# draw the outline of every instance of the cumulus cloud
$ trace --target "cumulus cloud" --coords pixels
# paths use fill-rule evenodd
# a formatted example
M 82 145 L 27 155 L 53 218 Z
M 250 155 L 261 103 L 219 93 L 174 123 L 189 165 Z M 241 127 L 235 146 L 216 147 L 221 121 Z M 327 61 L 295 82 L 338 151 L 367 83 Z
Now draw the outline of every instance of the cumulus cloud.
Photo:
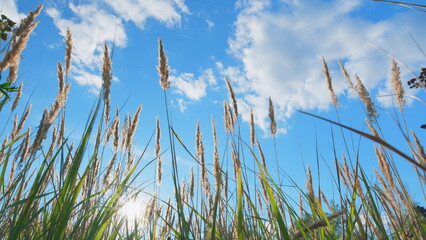
M 62 17 L 61 12 L 54 8 L 47 9 L 46 13 L 53 19 L 55 24 L 60 31 L 60 35 L 65 36 L 68 27 L 72 33 L 74 41 L 73 52 L 73 76 L 77 83 L 83 85 L 88 85 L 92 87 L 99 88 L 103 82 L 99 76 L 99 71 L 102 61 L 103 44 L 106 42 L 114 42 L 115 46 L 122 47 L 126 46 L 127 37 L 121 19 L 99 8 L 95 4 L 77 5 L 70 3 L 68 6 L 75 16 L 73 19 L 66 19 Z
M 19 20 L 25 17 L 26 15 L 22 13 L 19 13 L 15 0 L 4 0 L 0 5 L 1 14 L 3 14 L 7 16 L 7 17 L 15 22 L 19 23 Z
M 55 8 L 49 8 L 45 11 L 53 20 L 55 25 L 60 31 L 60 35 L 65 37 L 67 28 L 70 28 L 74 39 L 73 60 L 73 76 L 76 82 L 81 85 L 87 85 L 93 88 L 100 88 L 102 81 L 100 77 L 100 71 L 102 60 L 103 44 L 106 42 L 112 43 L 117 47 L 126 47 L 127 41 L 127 35 L 125 30 L 124 21 L 131 21 L 142 27 L 147 18 L 153 18 L 170 26 L 180 23 L 180 13 L 190 13 L 183 0 L 151 0 L 141 1 L 129 0 L 117 1 L 103 0 L 89 3 L 83 1 L 78 4 L 69 3 L 68 7 L 71 11 L 71 17 L 65 17 L 60 10 L 63 6 Z M 108 4 L 114 11 L 109 8 L 105 8 L 105 4 L 102 5 L 101 2 Z M 91 92 L 97 92 L 92 89 Z
M 182 95 L 191 100 L 199 100 L 206 95 L 206 90 L 209 85 L 216 85 L 216 80 L 213 74 L 213 69 L 205 69 L 198 78 L 195 78 L 193 73 L 183 73 L 176 76 L 171 74 L 170 81 L 175 93 Z M 178 102 L 180 105 L 184 103 L 183 101 Z M 179 107 L 182 109 L 187 109 L 185 108 Z
M 267 130 L 267 98 L 271 97 L 275 106 L 276 118 L 285 121 L 298 109 L 325 109 L 330 105 L 330 99 L 322 72 L 321 57 L 324 56 L 328 63 L 333 79 L 333 87 L 337 95 L 346 94 L 347 86 L 338 68 L 337 60 L 341 58 L 352 77 L 356 72 L 369 90 L 377 87 L 385 80 L 389 78 L 391 61 L 389 56 L 369 44 L 365 39 L 387 50 L 409 66 L 418 66 L 423 58 L 409 37 L 409 32 L 414 33 L 417 40 L 425 39 L 426 33 L 418 30 L 418 23 L 426 20 L 424 15 L 411 12 L 393 15 L 379 21 L 364 19 L 355 13 L 361 9 L 365 3 L 359 0 L 349 1 L 342 0 L 320 1 L 286 1 L 242 0 L 237 3 L 237 7 L 240 11 L 234 24 L 235 31 L 229 41 L 229 52 L 241 61 L 242 68 L 218 66 L 224 74 L 228 75 L 240 94 L 241 100 L 253 107 L 260 127 Z

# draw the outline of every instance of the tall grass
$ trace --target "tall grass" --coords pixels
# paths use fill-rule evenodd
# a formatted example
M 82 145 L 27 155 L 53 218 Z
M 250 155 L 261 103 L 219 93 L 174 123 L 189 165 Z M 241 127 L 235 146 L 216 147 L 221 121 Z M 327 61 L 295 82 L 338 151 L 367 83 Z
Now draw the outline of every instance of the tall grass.
M 221 155 L 215 125 L 212 119 L 214 149 L 212 170 L 206 162 L 200 124 L 196 129 L 196 152 L 191 151 L 178 135 L 184 129 L 174 129 L 169 116 L 167 93 L 170 86 L 168 65 L 163 43 L 159 39 L 159 66 L 160 85 L 164 91 L 166 119 L 169 142 L 166 152 L 162 153 L 159 139 L 161 135 L 159 120 L 155 131 L 155 159 L 146 159 L 145 152 L 150 146 L 149 142 L 139 156 L 135 154 L 133 148 L 133 137 L 137 128 L 141 107 L 137 109 L 134 115 L 124 115 L 124 121 L 118 109 L 114 117 L 110 117 L 111 58 L 105 44 L 102 74 L 103 83 L 101 92 L 87 115 L 86 125 L 79 141 L 72 144 L 66 134 L 66 101 L 70 86 L 69 81 L 72 47 L 72 36 L 68 31 L 65 67 L 63 72 L 62 64 L 58 64 L 58 94 L 52 106 L 45 111 L 37 129 L 25 128 L 25 121 L 30 113 L 30 105 L 19 118 L 15 105 L 9 113 L 6 107 L 17 104 L 20 95 L 15 93 L 15 101 L 7 99 L 0 114 L 17 114 L 12 127 L 0 126 L 12 131 L 1 135 L 0 158 L 0 239 L 423 239 L 426 235 L 426 223 L 425 208 L 416 205 L 408 192 L 394 161 L 395 155 L 400 155 L 412 165 L 422 187 L 426 184 L 426 157 L 423 147 L 414 133 L 403 136 L 411 148 L 411 153 L 404 153 L 383 139 L 375 107 L 360 79 L 356 77 L 356 87 L 341 63 L 342 70 L 350 85 L 365 105 L 368 126 L 373 133 L 369 134 L 347 127 L 344 123 L 325 120 L 334 123 L 345 137 L 346 129 L 376 142 L 375 151 L 379 165 L 374 181 L 368 178 L 360 162 L 359 155 L 350 160 L 343 154 L 340 161 L 335 155 L 335 168 L 328 173 L 337 177 L 334 187 L 339 194 L 339 199 L 330 199 L 321 191 L 321 184 L 315 192 L 311 169 L 307 167 L 305 187 L 294 181 L 278 168 L 279 179 L 272 177 L 261 145 L 256 137 L 253 121 L 249 140 L 243 139 L 240 129 L 241 122 L 230 82 L 226 79 L 232 103 L 224 102 L 226 141 L 220 143 L 224 150 Z M 12 34 L 8 48 L 3 49 L 2 71 L 12 74 L 19 65 L 17 61 L 34 26 L 34 21 L 41 10 L 41 6 L 31 13 Z M 149 194 L 150 198 L 145 208 L 145 214 L 131 220 L 119 213 L 126 204 L 141 193 Z M 200 168 L 200 182 L 195 182 L 194 171 L 188 176 L 179 166 L 176 156 L 176 146 L 182 146 Z M 161 161 L 171 160 L 174 195 L 173 199 L 163 199 L 160 190 L 162 180 Z M 157 163 L 155 193 L 149 192 L 135 183 L 137 179 L 143 178 L 146 165 Z M 285 192 L 280 184 L 284 177 L 297 191 L 299 199 Z M 337 111 L 337 98 L 332 91 L 332 83 L 325 60 L 323 60 L 325 76 Z M 274 118 L 272 102 L 270 98 L 271 135 L 275 136 L 277 127 Z M 395 86 L 400 85 L 399 73 L 394 62 L 393 73 Z M 395 88 L 397 98 L 404 98 L 400 88 Z M 112 157 L 103 154 L 108 147 L 113 151 Z M 245 164 L 247 159 L 253 159 L 255 165 Z M 230 158 L 233 167 L 228 168 L 227 163 Z M 421 81 L 418 87 L 425 88 Z M 400 104 L 402 116 L 404 106 Z

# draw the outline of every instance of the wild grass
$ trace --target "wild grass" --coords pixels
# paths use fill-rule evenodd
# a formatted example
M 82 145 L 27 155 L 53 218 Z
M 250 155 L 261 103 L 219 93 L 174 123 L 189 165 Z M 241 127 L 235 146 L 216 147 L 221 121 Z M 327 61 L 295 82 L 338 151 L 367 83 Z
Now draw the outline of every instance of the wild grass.
M 68 30 L 66 42 L 65 69 L 58 63 L 58 94 L 52 106 L 44 111 L 40 124 L 34 129 L 25 125 L 32 105 L 26 106 L 24 113 L 19 117 L 15 110 L 22 90 L 22 81 L 18 93 L 10 94 L 16 98 L 4 100 L 0 114 L 17 114 L 9 133 L 1 132 L 0 161 L 0 239 L 423 239 L 426 235 L 426 215 L 424 207 L 416 204 L 404 185 L 403 177 L 396 167 L 394 160 L 398 154 L 414 167 L 411 174 L 417 175 L 422 189 L 426 183 L 426 155 L 422 144 L 414 133 L 403 135 L 412 152 L 404 153 L 383 138 L 376 108 L 360 78 L 355 76 L 356 84 L 352 83 L 341 61 L 342 73 L 365 106 L 368 126 L 372 134 L 353 129 L 338 121 L 324 120 L 335 124 L 344 137 L 346 129 L 375 142 L 375 154 L 379 164 L 374 180 L 368 178 L 359 158 L 348 159 L 343 150 L 340 161 L 335 155 L 334 169 L 329 174 L 337 177 L 334 187 L 339 199 L 331 199 L 323 193 L 320 184 L 317 191 L 311 169 L 307 166 L 305 187 L 289 178 L 277 165 L 278 178 L 272 176 L 261 145 L 256 136 L 253 117 L 255 113 L 251 110 L 250 139 L 244 140 L 240 131 L 241 122 L 230 80 L 226 81 L 232 103 L 224 102 L 225 142 L 218 138 L 215 121 L 212 117 L 213 154 L 212 168 L 206 162 L 206 155 L 199 121 L 195 129 L 196 152 L 191 151 L 177 134 L 188 129 L 174 129 L 169 114 L 167 95 L 170 84 L 168 77 L 169 67 L 163 44 L 159 38 L 159 66 L 160 85 L 163 89 L 169 147 L 160 147 L 161 128 L 157 117 L 154 144 L 155 159 L 147 159 L 145 152 L 152 146 L 148 143 L 138 156 L 134 151 L 133 142 L 142 108 L 138 107 L 134 115 L 124 115 L 117 109 L 114 117 L 110 117 L 111 59 L 106 44 L 104 49 L 102 75 L 102 89 L 86 119 L 86 124 L 79 141 L 71 143 L 66 131 L 66 111 L 72 48 L 72 35 Z M 36 25 L 35 19 L 41 10 L 41 6 L 31 13 L 11 35 L 11 42 L 3 50 L 2 73 L 16 74 L 13 66 L 18 67 L 18 60 L 31 32 Z M 150 196 L 143 215 L 130 219 L 120 214 L 120 210 L 141 192 Z M 172 180 L 174 192 L 172 198 L 164 199 L 160 193 L 161 186 L 166 180 L 162 175 L 163 161 L 170 161 L 172 168 Z M 392 82 L 402 116 L 405 105 L 397 63 L 392 61 Z M 178 165 L 176 145 L 184 148 L 200 170 L 185 171 Z M 155 163 L 157 167 L 153 192 L 137 185 L 136 181 L 144 177 L 147 166 Z M 326 63 L 323 58 L 324 74 L 337 113 L 338 104 Z M 281 186 L 281 178 L 286 179 L 297 192 L 299 197 L 288 194 Z M 271 135 L 275 138 L 277 129 L 272 101 L 270 98 Z M 106 148 L 112 149 L 112 157 L 103 153 Z M 249 159 L 254 161 L 254 166 L 246 164 Z M 424 88 L 423 82 L 419 82 L 418 88 Z M 233 167 L 226 165 L 229 158 Z M 194 182 L 196 173 L 200 182 Z M 426 199 L 424 191 L 421 198 Z

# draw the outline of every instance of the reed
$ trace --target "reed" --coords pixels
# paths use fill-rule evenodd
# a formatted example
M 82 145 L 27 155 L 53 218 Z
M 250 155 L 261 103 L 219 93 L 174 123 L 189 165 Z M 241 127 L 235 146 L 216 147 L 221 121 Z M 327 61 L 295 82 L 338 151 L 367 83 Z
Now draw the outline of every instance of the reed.
M 251 108 L 248 128 L 242 127 L 244 123 L 239 121 L 238 103 L 230 80 L 225 77 L 230 103 L 223 101 L 223 115 L 225 131 L 222 135 L 211 117 L 212 148 L 204 146 L 200 122 L 196 124 L 195 149 L 188 148 L 178 133 L 188 129 L 175 129 L 169 115 L 167 91 L 170 87 L 168 62 L 162 40 L 158 40 L 158 70 L 160 86 L 164 91 L 164 106 L 167 117 L 166 125 L 169 141 L 167 146 L 160 146 L 161 132 L 160 118 L 155 118 L 156 126 L 150 139 L 141 153 L 135 151 L 134 140 L 142 111 L 142 105 L 138 106 L 133 115 L 122 113 L 117 109 L 113 118 L 109 116 L 112 73 L 112 62 L 107 45 L 104 46 L 102 73 L 103 86 L 89 113 L 85 116 L 86 122 L 80 139 L 71 143 L 64 111 L 71 86 L 67 79 L 72 72 L 72 35 L 68 29 L 66 36 L 65 64 L 57 63 L 58 94 L 50 107 L 45 109 L 37 129 L 26 122 L 31 114 L 32 104 L 27 104 L 20 115 L 16 113 L 20 103 L 19 99 L 24 89 L 21 83 L 13 101 L 6 99 L 0 113 L 14 118 L 0 135 L 0 238 L 5 239 L 395 239 L 422 239 L 426 234 L 426 220 L 422 206 L 417 206 L 405 185 L 403 173 L 394 164 L 398 155 L 412 165 L 422 187 L 426 184 L 426 159 L 423 144 L 413 131 L 411 138 L 401 134 L 411 148 L 411 153 L 404 153 L 384 139 L 385 133 L 381 132 L 378 112 L 368 92 L 359 78 L 355 75 L 356 86 L 340 61 L 338 61 L 349 88 L 353 89 L 364 104 L 366 123 L 372 134 L 368 134 L 338 122 L 320 117 L 327 124 L 338 126 L 342 132 L 342 139 L 333 136 L 333 141 L 341 141 L 347 149 L 345 131 L 350 131 L 376 143 L 374 154 L 379 166 L 371 177 L 367 174 L 370 170 L 362 167 L 359 154 L 354 158 L 343 149 L 341 159 L 334 158 L 336 169 L 327 173 L 337 181 L 330 186 L 324 186 L 313 177 L 319 172 L 307 165 L 305 187 L 290 178 L 275 154 L 277 176 L 271 176 L 269 154 L 256 137 L 254 117 L 255 113 Z M 16 30 L 17 37 L 10 50 L 4 53 L 1 63 L 2 70 L 16 65 L 31 31 L 36 27 L 35 18 L 41 11 L 41 5 L 26 18 Z M 404 116 L 405 96 L 397 63 L 392 59 L 391 81 L 400 113 Z M 141 194 L 146 197 L 146 205 L 141 215 L 131 219 L 120 213 L 131 200 L 138 199 Z M 279 136 L 273 102 L 269 97 L 270 132 L 274 140 L 274 151 L 277 149 L 275 138 Z M 333 104 L 338 105 L 337 97 L 332 88 L 332 77 L 323 58 L 323 71 Z M 182 148 L 194 165 L 187 169 L 177 161 L 177 146 Z M 173 193 L 159 192 L 159 184 L 173 184 Z M 328 187 L 339 194 L 337 199 L 323 192 Z M 156 165 L 155 178 L 148 171 L 151 164 Z M 145 152 L 153 147 L 154 158 L 149 159 Z M 247 159 L 253 159 L 253 168 L 244 163 Z M 294 197 L 285 190 L 290 186 L 295 192 Z M 341 151 L 333 144 L 332 149 L 336 153 Z M 193 172 L 197 165 L 201 172 Z M 212 154 L 208 156 L 207 149 L 212 149 Z M 245 134 L 241 129 L 251 129 Z M 287 183 L 284 188 L 281 179 Z

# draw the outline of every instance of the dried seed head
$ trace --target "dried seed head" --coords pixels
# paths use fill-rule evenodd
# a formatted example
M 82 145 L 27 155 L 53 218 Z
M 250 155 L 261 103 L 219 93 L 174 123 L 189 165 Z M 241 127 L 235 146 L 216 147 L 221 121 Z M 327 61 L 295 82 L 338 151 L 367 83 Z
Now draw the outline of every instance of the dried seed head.
M 424 149 L 422 145 L 414 132 L 412 130 L 412 135 L 414 139 L 416 145 L 417 151 L 418 153 L 416 155 L 418 158 L 421 165 L 426 167 L 426 154 Z
M 225 130 L 229 133 L 233 133 L 234 129 L 234 118 L 231 110 L 230 109 L 229 105 L 225 100 L 223 104 L 224 106 L 224 120 Z
M 379 137 L 379 136 L 375 128 L 369 119 L 365 119 L 365 120 L 370 131 L 374 136 Z
M 210 185 L 208 180 L 207 169 L 205 160 L 204 147 L 202 140 L 202 137 L 200 129 L 200 124 L 201 123 L 197 122 L 196 133 L 196 146 L 197 158 L 201 166 L 201 185 L 203 186 L 203 190 L 205 194 L 209 194 L 210 190 Z
M 378 149 L 375 145 L 375 153 L 378 160 L 380 169 L 386 178 L 387 181 L 390 186 L 395 186 L 392 174 L 389 163 L 384 155 L 382 148 L 380 148 Z
M 160 156 L 161 147 L 160 142 L 161 132 L 159 119 L 160 118 L 156 117 L 156 134 L 155 151 L 155 155 L 157 159 L 157 184 L 159 185 L 161 184 L 162 176 L 162 160 Z
M 21 154 L 21 158 L 19 162 L 20 165 L 22 165 L 22 164 L 27 157 L 29 152 L 31 140 L 31 130 L 29 127 L 28 130 L 23 142 L 23 146 L 24 144 L 23 150 Z
M 338 62 L 340 66 L 342 73 L 347 81 L 351 89 L 354 89 L 352 90 L 356 91 L 356 89 L 352 81 L 351 80 L 349 75 L 344 67 L 344 66 L 341 61 L 342 60 L 338 60 Z
M 233 109 L 235 117 L 234 122 L 237 120 L 239 115 L 238 114 L 238 110 L 237 103 L 234 92 L 230 83 L 227 77 L 225 77 L 225 78 L 229 93 L 229 97 L 232 102 L 233 106 Z
M 216 128 L 215 123 L 213 117 L 211 118 L 212 130 L 214 144 L 213 157 L 215 184 L 216 190 L 220 190 L 219 189 L 221 185 L 221 181 L 222 179 L 220 162 L 218 148 L 218 142 Z
M 58 146 L 62 145 L 63 139 L 64 139 L 65 131 L 65 114 L 62 114 L 60 122 L 59 132 L 58 141 Z
M 28 15 L 26 18 L 22 19 L 19 25 L 19 27 L 14 30 L 14 34 L 15 36 L 19 36 L 25 32 L 25 31 L 31 24 L 40 13 L 43 7 L 43 4 L 40 4 L 36 9 L 35 11 L 30 11 L 29 10 Z
M 103 65 L 102 72 L 102 88 L 104 103 L 104 117 L 105 123 L 108 123 L 110 116 L 109 118 L 110 104 L 110 89 L 112 77 L 112 73 L 111 71 L 112 69 L 111 64 L 112 66 L 111 58 L 110 58 L 107 44 L 105 42 L 104 47 Z
M 271 135 L 274 136 L 276 135 L 277 129 L 277 124 L 275 120 L 274 107 L 271 99 L 269 96 L 269 111 L 270 125 Z
M 404 90 L 401 82 L 400 75 L 400 70 L 394 58 L 392 58 L 392 64 L 391 77 L 391 81 L 394 93 L 396 94 L 396 101 L 398 104 L 400 108 L 400 111 L 402 112 L 404 111 L 403 108 L 405 106 L 406 102 L 404 98 Z
M 31 23 L 28 27 L 23 30 L 23 32 L 15 44 L 12 45 L 9 51 L 5 53 L 3 57 L 3 61 L 0 61 L 0 71 L 4 71 L 8 66 L 17 66 L 22 50 L 26 47 L 27 42 L 29 38 L 30 33 L 34 30 L 38 23 L 39 22 L 34 22 L 36 23 Z
M 157 185 L 161 185 L 162 179 L 162 160 L 160 156 L 158 159 L 157 157 L 157 169 L 156 167 L 157 173 Z
M 336 109 L 339 105 L 339 101 L 338 103 L 337 97 L 332 87 L 332 80 L 330 75 L 329 72 L 327 64 L 323 56 L 322 60 L 323 68 L 323 72 L 326 79 L 328 89 L 330 93 L 332 99 L 332 103 Z
M 142 105 L 139 105 L 139 106 L 133 117 L 133 120 L 129 120 L 129 128 L 127 134 L 127 146 L 128 152 L 132 146 L 134 138 L 134 135 L 136 131 L 139 121 L 139 119 L 140 113 L 142 109 Z
M 356 74 L 355 77 L 357 83 L 356 88 L 358 95 L 365 106 L 367 110 L 367 114 L 370 119 L 370 120 L 374 120 L 378 118 L 379 116 L 376 111 L 374 104 L 371 100 L 369 93 L 365 87 L 362 83 L 360 79 Z
M 115 163 L 117 156 L 117 152 L 115 152 L 112 158 L 108 164 L 105 172 L 104 179 L 103 178 L 104 185 L 109 186 L 111 182 L 111 175 L 112 169 Z
M 116 114 L 116 119 L 114 125 L 114 132 L 113 130 L 114 136 L 113 147 L 114 151 L 117 151 L 119 143 L 119 128 L 120 120 L 118 116 Z
M 158 116 L 156 118 L 156 133 L 155 150 L 155 154 L 156 158 L 159 158 L 160 156 L 161 147 L 160 143 L 161 133 L 160 124 Z
M 260 157 L 261 157 L 263 167 L 266 171 L 266 162 L 265 157 L 263 153 L 263 151 L 259 142 L 257 138 L 256 137 L 256 141 L 259 152 Z
M 309 200 L 313 203 L 315 202 L 315 196 L 313 188 L 312 180 L 312 176 L 310 168 L 310 165 L 308 165 L 307 168 L 307 180 L 305 184 L 308 191 L 308 196 Z
M 234 176 L 236 180 L 237 178 L 237 172 L 241 171 L 241 162 L 234 144 L 232 142 L 231 145 L 231 153 L 234 166 Z
M 250 108 L 250 140 L 252 148 L 254 147 L 255 141 L 255 134 L 254 117 L 253 110 L 254 109 Z
M 66 46 L 65 63 L 65 73 L 68 77 L 71 67 L 72 51 L 73 43 L 72 36 L 71 32 L 69 28 L 67 28 L 66 39 Z
M 36 152 L 40 148 L 42 143 L 46 137 L 46 134 L 50 125 L 46 123 L 46 119 L 48 114 L 48 110 L 46 108 L 44 111 L 41 119 L 40 122 L 36 136 L 33 142 L 32 151 L 31 149 L 32 154 Z
M 195 180 L 193 167 L 191 165 L 190 174 L 189 190 L 189 195 L 192 200 L 194 196 L 194 194 Z
M 11 65 L 9 68 L 9 73 L 8 77 L 6 81 L 12 83 L 14 83 L 16 81 L 18 73 L 19 65 L 19 59 L 20 58 L 16 59 L 15 65 Z
M 159 58 L 158 56 L 159 63 L 157 67 L 159 73 L 158 73 L 160 77 L 160 85 L 165 91 L 170 87 L 169 76 L 169 66 L 167 63 L 167 58 L 163 48 L 162 40 L 159 37 L 158 40 L 158 46 L 159 44 L 158 52 Z

